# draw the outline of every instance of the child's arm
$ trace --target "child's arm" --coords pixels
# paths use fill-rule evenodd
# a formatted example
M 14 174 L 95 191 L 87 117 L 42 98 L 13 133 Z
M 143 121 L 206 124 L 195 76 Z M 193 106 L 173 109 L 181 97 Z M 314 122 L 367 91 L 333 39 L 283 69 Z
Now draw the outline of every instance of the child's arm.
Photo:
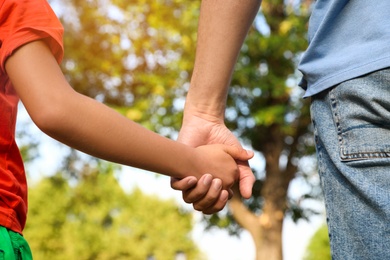
M 205 172 L 223 180 L 224 185 L 230 186 L 235 180 L 237 176 L 237 167 L 235 162 L 228 154 L 237 159 L 246 160 L 252 157 L 243 150 L 236 149 L 226 146 L 216 146 L 193 148 L 161 136 L 144 128 L 97 101 L 77 93 L 70 87 L 51 52 L 43 42 L 36 41 L 20 47 L 6 62 L 6 70 L 16 90 L 32 119 L 42 131 L 63 143 L 89 154 L 103 159 L 160 173 L 178 178 L 189 176 L 194 176 L 199 179 Z

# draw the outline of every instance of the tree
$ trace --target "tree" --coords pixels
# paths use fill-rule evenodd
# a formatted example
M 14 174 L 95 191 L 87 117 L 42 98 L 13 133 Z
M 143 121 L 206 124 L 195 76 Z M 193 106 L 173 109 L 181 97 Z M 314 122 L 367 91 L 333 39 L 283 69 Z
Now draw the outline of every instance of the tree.
M 65 28 L 64 44 L 65 48 L 65 56 L 62 66 L 64 72 L 71 85 L 79 92 L 96 99 L 116 108 L 130 118 L 149 128 L 169 135 L 171 129 L 178 128 L 181 121 L 181 115 L 175 102 L 176 98 L 184 96 L 185 90 L 182 86 L 188 84 L 190 72 L 192 68 L 195 51 L 195 43 L 199 1 L 161 0 L 156 1 L 146 0 L 129 1 L 117 0 L 67 1 L 53 0 L 54 4 L 59 2 L 65 12 L 60 16 Z
M 295 220 L 308 217 L 314 210 L 301 207 L 303 199 L 318 197 L 321 193 L 317 185 L 295 199 L 288 197 L 288 189 L 293 178 L 300 177 L 310 182 L 311 178 L 317 181 L 313 184 L 318 185 L 318 178 L 310 177 L 316 173 L 314 159 L 314 140 L 311 132 L 308 100 L 300 100 L 301 92 L 297 86 L 300 75 L 296 70 L 297 60 L 306 46 L 306 29 L 310 6 L 310 2 L 299 2 L 299 4 L 287 4 L 281 0 L 262 2 L 262 10 L 257 19 L 257 27 L 252 28 L 243 46 L 232 82 L 226 116 L 228 126 L 232 129 L 236 129 L 236 134 L 246 143 L 263 156 L 265 168 L 255 169 L 257 180 L 254 186 L 252 198 L 244 202 L 237 191 L 230 202 L 228 214 L 217 214 L 209 218 L 212 225 L 227 226 L 232 233 L 237 232 L 237 223 L 251 234 L 255 242 L 257 259 L 282 259 L 282 235 L 283 221 L 286 215 L 291 217 Z
M 312 237 L 307 248 L 306 253 L 304 260 L 331 260 L 330 246 L 328 234 L 328 230 L 326 225 L 321 226 Z
M 295 220 L 308 217 L 313 211 L 302 206 L 302 201 L 319 196 L 320 192 L 317 185 L 294 199 L 288 196 L 288 189 L 293 179 L 299 178 L 315 182 L 314 143 L 311 133 L 308 100 L 301 100 L 297 84 L 299 76 L 296 70 L 297 60 L 306 46 L 306 30 L 311 1 L 306 0 L 296 1 L 272 0 L 262 2 L 262 9 L 242 49 L 232 83 L 226 116 L 226 122 L 246 144 L 263 156 L 264 168 L 255 169 L 257 179 L 251 200 L 244 201 L 236 194 L 229 204 L 230 212 L 214 215 L 208 219 L 211 225 L 226 227 L 233 233 L 242 227 L 250 232 L 256 244 L 257 259 L 282 259 L 281 237 L 284 217 L 290 216 Z M 130 118 L 169 137 L 174 129 L 178 129 L 181 121 L 180 106 L 184 93 L 190 77 L 194 56 L 199 1 L 165 0 L 152 1 L 148 0 L 127 1 L 119 0 L 94 0 L 81 2 L 73 0 L 62 4 L 70 9 L 66 16 L 62 16 L 66 30 L 65 39 L 66 56 L 62 66 L 71 84 L 78 91 L 116 107 Z
M 130 194 L 126 194 L 121 188 L 114 177 L 115 166 L 100 162 L 96 168 L 85 167 L 79 180 L 71 185 L 62 172 L 41 180 L 30 188 L 28 222 L 24 233 L 26 238 L 29 242 L 36 259 L 97 259 L 136 259 L 143 260 L 152 255 L 157 259 L 174 259 L 176 252 L 184 252 L 188 259 L 200 259 L 200 254 L 194 243 L 189 237 L 192 227 L 192 215 L 182 210 L 172 201 L 164 201 L 153 196 L 146 196 L 139 190 L 135 190 Z

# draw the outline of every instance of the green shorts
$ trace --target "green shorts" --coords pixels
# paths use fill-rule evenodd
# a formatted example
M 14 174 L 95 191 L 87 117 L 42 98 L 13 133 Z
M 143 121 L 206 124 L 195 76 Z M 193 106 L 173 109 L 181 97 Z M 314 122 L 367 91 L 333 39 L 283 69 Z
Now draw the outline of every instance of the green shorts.
M 21 234 L 11 231 L 4 227 L 0 226 L 0 260 L 32 260 L 32 254 L 29 246 L 27 242 Z

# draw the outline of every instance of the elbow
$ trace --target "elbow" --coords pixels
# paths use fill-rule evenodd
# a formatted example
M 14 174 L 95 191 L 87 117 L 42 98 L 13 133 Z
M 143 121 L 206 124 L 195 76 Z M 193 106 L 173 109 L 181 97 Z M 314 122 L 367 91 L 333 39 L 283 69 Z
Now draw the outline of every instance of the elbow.
M 74 95 L 75 91 L 62 91 L 62 92 L 49 95 L 46 95 L 45 98 L 36 99 L 34 103 L 32 102 L 27 102 L 26 108 L 37 127 L 46 134 L 58 140 L 67 130 L 69 123 L 69 118 L 76 115 L 74 108 L 72 111 L 70 108 L 74 107 L 75 99 L 76 101 L 78 96 Z
M 46 134 L 50 136 L 55 138 L 60 132 L 60 130 L 62 127 L 63 116 L 64 114 L 63 110 L 59 107 L 55 105 L 51 106 L 45 106 L 41 108 L 38 112 L 30 114 L 33 121 L 40 130 Z

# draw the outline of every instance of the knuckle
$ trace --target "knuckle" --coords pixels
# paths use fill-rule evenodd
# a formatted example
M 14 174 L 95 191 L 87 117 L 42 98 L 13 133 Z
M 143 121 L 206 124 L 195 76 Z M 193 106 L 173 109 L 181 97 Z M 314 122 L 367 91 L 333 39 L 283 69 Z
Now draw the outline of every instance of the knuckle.
M 207 209 L 203 211 L 203 213 L 209 215 L 214 214 L 220 211 L 221 209 L 221 208 L 214 206 L 213 207 L 207 208 Z
M 194 191 L 184 192 L 183 193 L 183 200 L 187 203 L 194 203 L 203 199 L 204 194 L 202 193 L 197 192 L 193 190 Z
M 179 186 L 178 188 L 175 184 L 174 186 L 174 183 L 171 183 L 171 188 L 175 190 L 179 190 Z
M 209 206 L 211 206 L 214 202 L 215 204 L 215 202 L 218 197 L 217 195 L 219 194 L 208 194 L 206 198 L 205 196 L 204 203 Z
M 203 211 L 204 210 L 203 207 L 200 207 L 202 206 L 196 203 L 194 203 L 193 206 L 194 209 L 198 211 Z
M 188 204 L 192 203 L 187 197 L 183 196 L 184 203 L 185 202 Z
M 206 210 L 201 212 L 206 215 L 211 215 L 215 213 L 215 212 L 210 211 Z
M 189 194 L 185 192 L 183 192 L 182 196 L 184 201 L 189 204 L 194 202 L 190 195 L 191 194 Z

